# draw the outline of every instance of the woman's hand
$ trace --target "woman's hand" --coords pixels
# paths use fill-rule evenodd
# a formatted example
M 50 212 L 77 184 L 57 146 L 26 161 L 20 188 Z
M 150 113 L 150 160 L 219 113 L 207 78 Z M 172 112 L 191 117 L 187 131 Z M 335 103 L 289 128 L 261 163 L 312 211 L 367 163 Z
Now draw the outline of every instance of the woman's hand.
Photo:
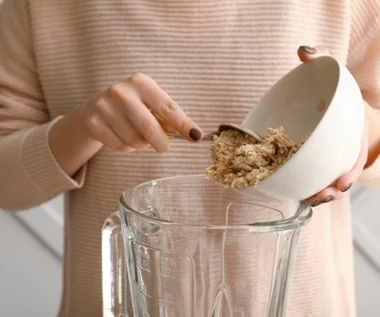
M 199 141 L 202 137 L 201 130 L 184 112 L 158 85 L 153 79 L 146 75 L 140 73 L 112 86 L 83 106 L 80 112 L 87 133 L 94 139 L 99 141 L 104 145 L 118 151 L 129 152 L 151 146 L 158 152 L 164 152 L 169 149 L 171 140 L 165 132 L 169 131 L 179 133 L 189 141 Z
M 199 141 L 203 135 L 201 130 L 184 112 L 157 84 L 152 78 L 143 74 L 137 74 L 108 88 L 88 102 L 78 107 L 58 121 L 52 125 L 49 135 L 49 145 L 52 153 L 60 166 L 69 176 L 73 176 L 92 156 L 96 154 L 103 145 L 120 152 L 130 152 L 151 146 L 158 152 L 164 152 L 168 150 L 172 140 L 167 136 L 166 131 L 179 133 L 189 141 Z
M 349 172 L 338 179 L 332 184 L 307 200 L 310 205 L 314 207 L 320 205 L 321 203 L 325 203 L 342 198 L 345 194 L 351 187 L 359 178 L 367 162 L 368 152 L 368 125 L 366 120 L 365 128 L 363 133 L 362 140 L 362 145 L 360 154 L 357 161 L 353 167 Z M 330 55 L 327 49 L 321 46 L 315 47 L 301 46 L 297 52 L 299 57 L 302 62 L 306 62 L 323 55 Z

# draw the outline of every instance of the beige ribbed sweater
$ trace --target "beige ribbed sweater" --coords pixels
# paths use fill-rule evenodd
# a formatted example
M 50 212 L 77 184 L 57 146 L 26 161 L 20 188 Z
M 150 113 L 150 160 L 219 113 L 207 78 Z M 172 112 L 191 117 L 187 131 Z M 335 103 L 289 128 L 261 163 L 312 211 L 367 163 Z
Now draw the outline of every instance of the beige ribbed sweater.
M 120 154 L 104 148 L 91 159 L 74 181 L 62 171 L 49 150 L 47 136 L 54 121 L 108 86 L 137 72 L 143 72 L 153 77 L 207 133 L 220 122 L 240 122 L 251 108 L 274 82 L 299 63 L 295 52 L 299 45 L 326 45 L 332 54 L 347 64 L 360 84 L 365 100 L 373 106 L 380 108 L 380 0 L 272 0 L 86 0 L 5 0 L 0 11 L 0 208 L 11 210 L 25 209 L 45 201 L 61 192 L 66 192 L 64 286 L 60 317 L 101 317 L 101 296 L 100 231 L 105 218 L 116 209 L 118 195 L 130 185 L 140 181 L 171 175 L 202 172 L 209 163 L 207 145 L 175 141 L 169 153 L 159 154 L 150 149 L 128 154 Z M 287 317 L 351 317 L 355 315 L 352 255 L 352 244 L 349 202 L 347 197 L 316 209 L 312 222 L 303 230 Z M 362 174 L 362 183 L 380 186 L 380 159 Z

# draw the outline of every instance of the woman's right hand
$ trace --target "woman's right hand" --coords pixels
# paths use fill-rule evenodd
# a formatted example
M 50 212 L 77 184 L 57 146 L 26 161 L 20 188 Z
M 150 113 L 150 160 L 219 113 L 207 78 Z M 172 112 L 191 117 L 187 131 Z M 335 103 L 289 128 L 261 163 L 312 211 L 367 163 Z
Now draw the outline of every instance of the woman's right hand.
M 179 133 L 189 141 L 196 141 L 202 139 L 202 131 L 166 93 L 161 89 L 153 79 L 143 74 L 137 74 L 107 89 L 86 103 L 78 107 L 53 124 L 49 132 L 49 145 L 52 153 L 60 166 L 69 176 L 73 176 L 92 156 L 96 154 L 103 145 L 118 151 L 128 152 L 144 148 L 150 145 L 158 152 L 164 152 L 169 149 L 171 141 L 165 131 Z
M 168 94 L 163 91 L 153 79 L 144 74 L 138 73 L 125 80 L 113 85 L 79 108 L 79 113 L 85 129 L 90 137 L 99 141 L 104 145 L 118 151 L 129 152 L 151 146 L 158 152 L 164 152 L 169 149 L 171 141 L 166 132 L 175 132 L 180 134 L 189 141 L 199 141 L 202 137 L 202 132 L 198 125 L 194 123 Z

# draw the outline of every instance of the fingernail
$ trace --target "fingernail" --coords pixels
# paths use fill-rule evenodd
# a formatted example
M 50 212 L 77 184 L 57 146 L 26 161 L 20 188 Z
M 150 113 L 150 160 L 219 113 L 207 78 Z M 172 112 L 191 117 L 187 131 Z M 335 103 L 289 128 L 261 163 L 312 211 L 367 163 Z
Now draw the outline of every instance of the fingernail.
M 328 195 L 324 201 L 326 203 L 331 201 L 335 199 L 334 198 L 332 195 L 329 195 L 329 197 Z
M 321 204 L 321 203 L 318 199 L 314 201 L 311 205 L 313 207 L 315 207 Z
M 197 141 L 201 139 L 202 135 L 202 133 L 198 130 L 193 128 L 193 129 L 190 130 L 189 133 L 190 138 L 194 140 L 195 141 Z
M 341 192 L 345 192 L 349 190 L 352 186 L 354 184 L 351 183 L 349 184 L 345 187 L 345 188 L 341 190 Z
M 308 46 L 300 46 L 300 49 L 304 51 L 309 54 L 314 54 L 316 53 L 316 49 L 312 47 Z

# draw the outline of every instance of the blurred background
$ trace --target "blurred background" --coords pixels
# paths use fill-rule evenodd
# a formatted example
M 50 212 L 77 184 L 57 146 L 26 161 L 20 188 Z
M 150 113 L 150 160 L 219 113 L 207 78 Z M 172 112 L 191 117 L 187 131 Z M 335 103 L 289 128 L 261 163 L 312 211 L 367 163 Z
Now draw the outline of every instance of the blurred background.
M 63 227 L 63 196 L 61 195 L 46 203 L 30 210 L 16 213 L 9 213 L 0 210 L 0 316 L 13 317 L 28 317 L 32 316 L 47 317 L 56 316 L 59 307 L 62 281 Z M 353 225 L 355 253 L 356 290 L 358 317 L 380 317 L 380 232 L 379 228 L 380 220 L 380 191 L 356 186 L 350 191 L 353 202 Z

